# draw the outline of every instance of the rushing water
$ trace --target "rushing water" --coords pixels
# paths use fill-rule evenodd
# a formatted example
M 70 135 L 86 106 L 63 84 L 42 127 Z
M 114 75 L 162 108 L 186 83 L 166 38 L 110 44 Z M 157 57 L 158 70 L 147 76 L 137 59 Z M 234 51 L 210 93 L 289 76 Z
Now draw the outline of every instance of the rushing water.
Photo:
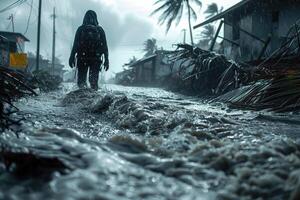
M 21 110 L 20 115 L 25 117 L 24 132 L 17 135 L 8 132 L 0 135 L 5 162 L 0 169 L 0 199 L 171 199 L 281 199 L 298 198 L 300 187 L 300 141 L 298 140 L 300 131 L 300 117 L 295 114 L 280 114 L 234 110 L 221 103 L 210 103 L 200 99 L 176 94 L 155 88 L 141 88 L 107 85 L 97 93 L 90 90 L 76 90 L 72 85 L 65 85 L 62 90 L 20 100 L 17 105 Z M 12 166 L 6 163 L 13 162 Z

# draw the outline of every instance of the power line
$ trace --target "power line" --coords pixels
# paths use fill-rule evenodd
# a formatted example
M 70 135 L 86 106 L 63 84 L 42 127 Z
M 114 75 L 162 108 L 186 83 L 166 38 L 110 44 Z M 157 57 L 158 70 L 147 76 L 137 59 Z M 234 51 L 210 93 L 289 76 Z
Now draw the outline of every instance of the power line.
M 28 32 L 30 20 L 31 18 L 33 7 L 33 0 L 32 0 L 30 6 L 30 11 L 29 16 L 27 22 L 26 30 L 25 30 L 24 34 L 25 36 L 27 32 Z
M 36 5 L 35 6 L 33 2 L 32 4 L 26 1 L 25 3 L 27 3 L 25 4 L 31 7 L 32 6 L 34 10 L 35 8 L 35 11 L 38 11 L 38 7 Z
M 0 13 L 2 13 L 12 9 L 19 6 L 27 1 L 28 0 L 19 0 L 15 1 L 15 2 L 0 10 Z

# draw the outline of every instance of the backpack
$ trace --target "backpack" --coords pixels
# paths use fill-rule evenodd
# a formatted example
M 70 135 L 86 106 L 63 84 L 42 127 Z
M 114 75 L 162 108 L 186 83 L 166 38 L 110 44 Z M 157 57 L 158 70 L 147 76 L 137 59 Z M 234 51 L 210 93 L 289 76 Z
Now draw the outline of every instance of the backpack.
M 103 53 L 103 44 L 102 40 L 101 31 L 99 27 L 98 26 L 90 25 L 85 25 L 82 30 L 79 37 L 79 50 L 78 52 L 79 58 L 85 59 L 98 59 L 100 60 Z

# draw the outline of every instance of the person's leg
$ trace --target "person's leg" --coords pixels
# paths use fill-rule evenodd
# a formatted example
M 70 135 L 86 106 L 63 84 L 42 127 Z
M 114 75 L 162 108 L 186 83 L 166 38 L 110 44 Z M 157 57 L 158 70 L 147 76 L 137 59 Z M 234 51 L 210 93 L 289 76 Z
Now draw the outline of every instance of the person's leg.
M 87 74 L 88 68 L 87 63 L 83 61 L 79 62 L 78 63 L 78 79 L 77 83 L 79 88 L 83 88 L 87 87 L 87 83 L 86 82 L 87 78 Z
M 93 63 L 90 63 L 89 70 L 90 70 L 89 73 L 89 81 L 92 89 L 97 90 L 98 90 L 98 81 L 99 79 L 100 65 L 102 65 L 96 62 Z

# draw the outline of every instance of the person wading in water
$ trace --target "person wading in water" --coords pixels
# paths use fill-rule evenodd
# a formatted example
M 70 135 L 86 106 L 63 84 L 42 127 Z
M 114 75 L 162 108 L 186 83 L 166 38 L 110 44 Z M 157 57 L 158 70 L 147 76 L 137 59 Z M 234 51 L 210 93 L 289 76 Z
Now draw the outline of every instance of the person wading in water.
M 109 68 L 108 50 L 105 32 L 98 22 L 97 15 L 94 11 L 90 10 L 86 12 L 83 23 L 78 29 L 76 33 L 74 42 L 69 61 L 69 64 L 71 68 L 75 67 L 75 55 L 77 59 L 78 77 L 78 81 L 77 83 L 79 88 L 83 88 L 87 87 L 86 79 L 88 70 L 89 70 L 89 82 L 92 89 L 98 90 L 98 86 L 99 72 L 101 71 L 101 67 L 103 63 L 103 54 L 104 56 L 104 68 L 107 72 Z

